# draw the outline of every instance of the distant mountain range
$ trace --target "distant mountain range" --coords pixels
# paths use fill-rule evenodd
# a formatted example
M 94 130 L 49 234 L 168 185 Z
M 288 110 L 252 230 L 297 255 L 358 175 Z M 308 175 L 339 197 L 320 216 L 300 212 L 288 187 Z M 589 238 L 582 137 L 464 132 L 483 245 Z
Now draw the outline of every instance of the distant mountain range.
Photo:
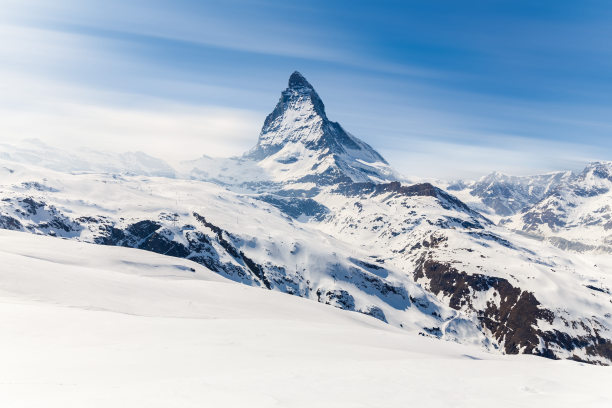
M 534 176 L 519 177 L 493 173 L 476 181 L 458 181 L 447 186 L 448 191 L 460 197 L 474 208 L 508 228 L 546 240 L 563 249 L 579 252 L 595 252 L 612 253 L 612 162 L 595 162 L 588 165 L 583 171 L 576 173 L 567 171 Z
M 14 149 L 0 157 L 0 227 L 108 245 L 138 248 L 192 260 L 234 281 L 295 295 L 363 314 L 424 336 L 478 345 L 488 350 L 512 354 L 522 353 L 602 364 L 612 364 L 612 260 L 610 254 L 612 224 L 611 163 L 592 163 L 580 174 L 566 172 L 530 177 L 512 177 L 495 173 L 477 181 L 463 181 L 437 186 L 429 183 L 407 184 L 374 149 L 328 119 L 321 97 L 301 74 L 294 72 L 276 107 L 266 119 L 255 147 L 240 157 L 226 159 L 200 158 L 173 169 L 162 162 L 140 154 L 108 156 L 104 166 L 96 163 L 95 155 L 84 163 L 61 160 L 62 152 L 48 151 L 52 158 L 33 159 Z

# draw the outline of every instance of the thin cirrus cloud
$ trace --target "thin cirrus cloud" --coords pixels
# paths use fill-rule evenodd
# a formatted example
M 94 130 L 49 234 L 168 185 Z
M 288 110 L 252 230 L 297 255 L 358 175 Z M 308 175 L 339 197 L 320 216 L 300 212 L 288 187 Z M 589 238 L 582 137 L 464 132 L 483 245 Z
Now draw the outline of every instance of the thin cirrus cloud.
M 314 1 L 307 4 L 275 1 L 117 1 L 33 0 L 28 3 L 6 0 L 0 23 L 1 36 L 12 40 L 0 42 L 0 82 L 5 96 L 0 103 L 0 129 L 3 135 L 34 137 L 59 144 L 80 141 L 89 145 L 106 144 L 115 148 L 136 149 L 174 161 L 196 151 L 215 156 L 239 154 L 254 143 L 262 120 L 274 105 L 289 73 L 298 68 L 313 83 L 325 101 L 329 116 L 388 156 L 388 160 L 404 174 L 435 177 L 473 176 L 494 170 L 522 173 L 577 167 L 587 161 L 612 158 L 612 145 L 609 141 L 612 55 L 602 39 L 612 33 L 605 21 L 611 9 L 602 2 L 586 1 L 580 5 L 562 1 L 554 7 L 530 2 L 442 2 L 428 3 L 385 0 L 376 4 Z
M 341 34 L 325 30 L 314 30 L 286 21 L 270 21 L 265 30 L 261 30 L 261 19 L 266 14 L 256 15 L 252 14 L 259 9 L 251 7 L 245 12 L 241 12 L 242 7 L 250 3 L 226 1 L 227 7 L 218 7 L 224 2 L 192 2 L 188 1 L 168 2 L 153 2 L 137 0 L 127 2 L 114 0 L 85 2 L 69 0 L 50 1 L 42 0 L 34 0 L 36 7 L 22 7 L 16 1 L 10 10 L 13 17 L 24 24 L 44 26 L 69 31 L 77 31 L 94 35 L 137 35 L 143 38 L 182 41 L 191 43 L 252 53 L 266 54 L 317 60 L 345 60 L 349 56 L 341 48 L 326 45 L 326 38 L 337 38 Z
M 4 141 L 18 142 L 24 139 L 39 139 L 59 147 L 85 147 L 96 150 L 120 152 L 129 151 L 143 151 L 173 163 L 194 158 L 194 155 L 225 156 L 235 155 L 252 147 L 253 137 L 260 125 L 260 116 L 250 111 L 224 107 L 182 104 L 165 100 L 152 101 L 148 98 L 135 106 L 116 106 L 105 101 L 122 98 L 126 95 L 108 93 L 102 94 L 94 90 L 78 87 L 72 88 L 63 83 L 37 80 L 31 77 L 16 74 L 3 78 L 7 81 L 2 90 L 13 97 L 4 99 L 0 106 L 0 130 Z M 137 102 L 135 95 L 129 95 L 130 100 Z
M 113 58 L 112 53 L 99 49 L 94 52 L 80 35 L 29 27 L 2 26 L 0 35 L 15 40 L 1 44 L 0 55 L 3 60 L 12 62 L 2 67 L 0 85 L 4 96 L 0 101 L 0 131 L 5 142 L 34 138 L 59 146 L 86 146 L 90 148 L 114 151 L 141 150 L 172 162 L 194 158 L 194 154 L 217 156 L 236 155 L 252 146 L 262 121 L 261 114 L 240 108 L 183 103 L 177 98 L 161 98 L 140 93 L 134 90 L 123 92 L 118 85 L 106 88 L 79 76 L 78 62 L 85 60 L 91 65 L 100 67 L 96 72 L 107 70 L 126 72 L 137 72 L 141 66 L 133 62 Z M 153 86 L 180 89 L 188 86 L 192 92 L 232 94 L 233 90 L 212 86 L 187 84 L 177 81 L 143 82 L 142 87 Z M 71 80 L 63 75 L 68 71 L 69 66 L 78 79 Z M 44 41 L 49 43 L 49 47 L 36 46 Z

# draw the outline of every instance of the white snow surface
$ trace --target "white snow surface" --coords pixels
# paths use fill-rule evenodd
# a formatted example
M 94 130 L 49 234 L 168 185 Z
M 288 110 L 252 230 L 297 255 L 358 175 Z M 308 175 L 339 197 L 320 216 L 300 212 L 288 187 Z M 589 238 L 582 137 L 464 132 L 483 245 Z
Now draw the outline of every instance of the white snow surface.
M 3 328 L 0 338 L 0 406 L 13 408 L 36 407 L 239 407 L 395 407 L 416 406 L 439 407 L 571 407 L 575 406 L 608 407 L 612 399 L 612 372 L 609 368 L 567 361 L 555 361 L 529 356 L 506 356 L 491 354 L 474 347 L 433 340 L 402 331 L 370 317 L 283 294 L 233 283 L 195 263 L 139 250 L 101 246 L 0 229 L 0 323 Z
M 233 192 L 213 183 L 190 180 L 97 174 L 67 174 L 34 167 L 0 161 L 0 189 L 3 199 L 0 203 L 0 216 L 5 214 L 19 218 L 26 230 L 38 234 L 49 234 L 93 243 L 99 235 L 99 223 L 91 223 L 72 231 L 64 231 L 60 228 L 41 227 L 56 218 L 74 220 L 90 217 L 103 218 L 124 226 L 143 220 L 152 220 L 162 223 L 174 241 L 186 244 L 193 227 L 201 224 L 194 218 L 193 212 L 201 213 L 216 225 L 239 238 L 242 251 L 259 264 L 285 268 L 287 277 L 298 282 L 309 281 L 312 288 L 326 290 L 348 290 L 354 300 L 356 310 L 365 310 L 375 305 L 383 311 L 388 322 L 413 332 L 438 325 L 440 321 L 429 313 L 435 311 L 450 322 L 456 318 L 463 322 L 463 317 L 440 303 L 435 297 L 427 294 L 399 270 L 393 271 L 387 276 L 379 277 L 359 267 L 358 261 L 368 260 L 372 253 L 320 230 L 317 223 L 307 219 L 303 222 L 291 219 L 272 206 L 249 195 Z M 371 281 L 386 283 L 406 290 L 406 297 L 400 303 L 393 295 L 386 298 L 360 281 L 367 278 Z M 21 209 L 13 206 L 28 197 L 45 204 L 35 215 L 24 215 Z M 483 341 L 480 335 L 466 329 L 464 341 L 478 343 Z M 420 300 L 428 306 L 425 310 L 407 306 L 410 302 L 407 295 Z M 354 281 L 337 280 L 333 273 L 356 273 Z M 222 248 L 217 248 L 223 262 L 236 263 Z M 307 290 L 299 295 L 318 300 L 317 290 Z M 175 222 L 170 213 L 177 213 Z M 201 232 L 209 232 L 208 228 L 202 228 Z M 243 282 L 256 285 L 260 282 Z
M 430 283 L 426 280 L 414 281 L 413 274 L 422 251 L 411 250 L 437 238 L 445 240 L 431 255 L 437 261 L 450 264 L 469 274 L 483 274 L 508 280 L 511 284 L 534 293 L 542 305 L 579 326 L 573 333 L 578 336 L 585 334 L 585 327 L 594 327 L 607 337 L 612 325 L 612 305 L 609 294 L 588 287 L 606 290 L 612 287 L 612 262 L 608 257 L 571 255 L 544 242 L 515 234 L 502 227 L 488 225 L 485 230 L 463 228 L 462 223 L 486 222 L 476 214 L 441 206 L 436 198 L 429 196 L 405 196 L 391 194 L 347 196 L 326 189 L 314 198 L 328 208 L 329 213 L 321 220 L 307 218 L 293 219 L 252 194 L 235 192 L 213 183 L 169 178 L 102 174 L 65 174 L 35 167 L 0 161 L 0 214 L 16 218 L 27 231 L 92 242 L 100 235 L 100 222 L 111 222 L 120 229 L 143 220 L 153 220 L 163 226 L 163 234 L 178 243 L 186 244 L 194 232 L 215 236 L 208 228 L 203 228 L 192 213 L 197 212 L 234 237 L 239 249 L 267 270 L 280 283 L 273 288 L 352 310 L 368 311 L 378 307 L 388 323 L 411 333 L 421 333 L 428 328 L 437 328 L 440 338 L 481 346 L 490 350 L 498 350 L 504 346 L 476 328 L 480 325 L 470 309 L 456 310 L 449 307 L 443 293 L 436 296 L 428 291 Z M 216 245 L 219 261 L 241 267 L 224 249 Z M 472 298 L 472 305 L 481 311 L 485 308 L 487 297 L 481 294 Z M 542 323 L 542 327 L 568 331 L 567 322 L 557 319 L 552 325 Z M 25 211 L 28 198 L 43 205 L 33 215 Z M 588 358 L 579 350 L 559 351 L 559 356 Z M 67 232 L 53 225 L 56 220 L 77 226 Z M 231 277 L 250 285 L 261 286 L 261 280 Z M 90 216 L 99 221 L 88 222 Z

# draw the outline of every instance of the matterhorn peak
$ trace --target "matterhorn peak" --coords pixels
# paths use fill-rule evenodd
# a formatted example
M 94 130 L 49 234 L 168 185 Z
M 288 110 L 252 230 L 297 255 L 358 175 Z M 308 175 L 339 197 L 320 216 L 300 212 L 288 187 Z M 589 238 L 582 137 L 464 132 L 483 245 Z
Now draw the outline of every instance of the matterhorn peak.
M 299 89 L 304 88 L 309 89 L 314 91 L 314 88 L 312 86 L 300 72 L 296 71 L 294 71 L 291 75 L 288 82 L 288 88 L 291 89 Z
M 320 122 L 327 121 L 324 104 L 312 85 L 306 79 L 300 72 L 294 71 L 291 75 L 288 82 L 288 87 L 282 92 L 281 97 L 274 110 L 267 116 L 262 129 L 260 137 L 278 129 L 278 125 L 282 123 L 285 117 L 289 117 L 291 121 L 302 122 L 308 118 L 312 122 Z
M 289 78 L 288 86 L 283 92 L 274 110 L 266 117 L 256 146 L 244 156 L 259 161 L 261 165 L 277 175 L 278 181 L 313 181 L 320 185 L 347 181 L 361 182 L 366 181 L 386 181 L 395 180 L 394 174 L 380 154 L 365 143 L 346 132 L 339 124 L 328 120 L 323 102 L 313 87 L 300 72 L 294 71 Z

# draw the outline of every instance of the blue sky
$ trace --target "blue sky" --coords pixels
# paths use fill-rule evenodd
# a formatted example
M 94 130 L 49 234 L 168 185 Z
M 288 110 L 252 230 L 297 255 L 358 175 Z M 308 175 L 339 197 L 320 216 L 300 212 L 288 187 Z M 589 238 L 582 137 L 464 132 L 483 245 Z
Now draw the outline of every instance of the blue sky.
M 254 144 L 264 117 L 273 108 L 292 70 L 299 70 L 311 81 L 327 105 L 328 116 L 379 150 L 402 173 L 423 177 L 474 177 L 494 170 L 522 174 L 579 167 L 589 160 L 612 160 L 612 3 L 605 1 L 294 1 L 89 0 L 0 0 L 3 12 L 0 16 L 0 83 L 4 96 L 0 101 L 0 130 L 5 138 L 36 137 L 48 143 L 144 151 L 173 161 L 205 154 L 216 156 L 237 155 Z

